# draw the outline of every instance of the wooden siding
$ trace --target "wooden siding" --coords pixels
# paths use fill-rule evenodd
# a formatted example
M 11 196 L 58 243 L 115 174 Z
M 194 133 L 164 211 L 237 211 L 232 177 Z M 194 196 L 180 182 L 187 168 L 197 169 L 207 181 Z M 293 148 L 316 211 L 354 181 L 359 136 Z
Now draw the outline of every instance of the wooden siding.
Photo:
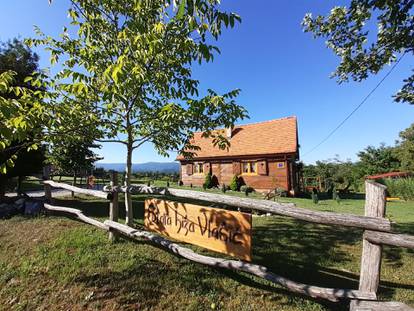
M 270 190 L 279 187 L 289 191 L 296 186 L 296 181 L 291 179 L 294 174 L 295 173 L 290 171 L 295 168 L 295 165 L 291 165 L 292 160 L 280 159 L 276 159 L 252 159 L 253 162 L 257 162 L 257 174 L 237 174 L 241 179 L 243 183 L 257 190 Z M 203 161 L 210 164 L 206 166 L 211 168 L 211 173 L 220 185 L 223 184 L 229 185 L 235 173 L 240 172 L 240 163 L 250 160 L 244 159 L 234 159 L 230 160 L 219 160 Z M 207 171 L 205 171 L 203 175 L 194 174 L 190 175 L 187 174 L 187 164 L 191 164 L 191 162 L 183 162 L 181 164 L 181 179 L 185 186 L 186 185 L 202 186 Z

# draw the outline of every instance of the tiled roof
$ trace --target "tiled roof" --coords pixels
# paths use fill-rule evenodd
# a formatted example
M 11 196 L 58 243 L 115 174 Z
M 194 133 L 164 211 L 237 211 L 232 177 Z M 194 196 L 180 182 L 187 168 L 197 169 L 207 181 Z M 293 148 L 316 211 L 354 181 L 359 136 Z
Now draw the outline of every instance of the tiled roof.
M 192 143 L 200 147 L 202 149 L 196 152 L 195 158 L 228 157 L 251 155 L 264 155 L 290 153 L 295 153 L 298 151 L 297 132 L 297 120 L 294 116 L 262 122 L 236 126 L 233 129 L 230 141 L 230 146 L 228 150 L 222 150 L 212 144 L 212 139 L 202 137 L 202 132 L 198 132 L 194 133 L 194 137 Z M 184 160 L 183 156 L 179 155 L 176 160 Z M 225 131 L 223 128 L 221 131 Z

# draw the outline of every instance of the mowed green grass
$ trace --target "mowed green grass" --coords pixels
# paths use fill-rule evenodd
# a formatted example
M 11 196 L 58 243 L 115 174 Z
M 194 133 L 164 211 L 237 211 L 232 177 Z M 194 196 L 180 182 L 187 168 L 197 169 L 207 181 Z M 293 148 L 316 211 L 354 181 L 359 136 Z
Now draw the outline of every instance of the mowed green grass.
M 115 244 L 109 243 L 106 232 L 60 215 L 46 217 L 32 218 L 17 217 L 7 220 L 0 220 L 0 310 L 349 310 L 346 303 L 334 304 L 295 295 L 281 287 L 247 274 L 206 267 L 183 259 L 147 243 L 123 240 Z M 343 288 L 358 288 L 362 231 L 357 229 L 318 225 L 277 216 L 253 216 L 253 261 L 268 267 L 271 271 L 294 280 L 314 285 Z M 392 247 L 384 247 L 380 293 L 380 299 L 402 301 L 414 307 L 414 251 Z M 308 199 L 292 199 L 284 198 L 280 201 L 295 202 L 301 208 L 359 214 L 363 214 L 363 200 L 344 200 L 339 204 L 331 200 L 321 201 L 316 205 Z M 387 204 L 387 215 L 399 224 L 396 230 L 414 235 L 414 202 L 395 202 Z M 56 200 L 55 204 L 79 208 L 87 215 L 103 220 L 108 216 L 108 202 L 81 196 L 74 199 L 66 198 Z M 144 196 L 134 196 L 134 207 L 137 227 L 142 225 Z M 196 247 L 190 246 L 197 251 L 215 256 L 223 256 Z M 123 208 L 121 203 L 121 217 Z

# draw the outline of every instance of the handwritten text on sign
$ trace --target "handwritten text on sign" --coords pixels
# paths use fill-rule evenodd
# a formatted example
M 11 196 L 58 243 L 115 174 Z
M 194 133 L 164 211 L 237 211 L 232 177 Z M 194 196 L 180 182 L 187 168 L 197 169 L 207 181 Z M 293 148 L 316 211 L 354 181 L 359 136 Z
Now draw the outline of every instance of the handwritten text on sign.
M 250 214 L 184 203 L 154 199 L 147 199 L 145 202 L 145 214 L 144 221 L 145 225 L 148 229 L 172 238 L 236 257 L 251 262 L 251 216 Z

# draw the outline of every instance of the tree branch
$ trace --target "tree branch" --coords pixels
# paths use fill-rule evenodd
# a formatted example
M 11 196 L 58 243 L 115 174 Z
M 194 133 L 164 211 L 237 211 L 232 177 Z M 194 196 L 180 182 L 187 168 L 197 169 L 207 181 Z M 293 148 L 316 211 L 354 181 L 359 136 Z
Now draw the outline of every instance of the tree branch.
M 128 144 L 124 141 L 115 139 L 96 139 L 96 141 L 103 143 L 120 143 L 126 145 Z

